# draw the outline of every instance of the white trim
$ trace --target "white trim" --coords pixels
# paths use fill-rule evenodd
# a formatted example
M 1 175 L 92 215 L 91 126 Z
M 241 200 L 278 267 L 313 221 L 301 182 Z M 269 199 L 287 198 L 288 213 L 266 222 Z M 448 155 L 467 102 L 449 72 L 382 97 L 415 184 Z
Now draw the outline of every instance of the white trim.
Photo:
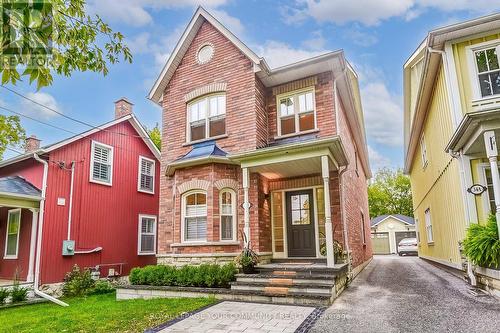
M 0 196 L 10 197 L 14 198 L 25 199 L 32 201 L 41 201 L 42 199 L 42 197 L 38 196 L 26 195 L 14 193 L 6 192 L 0 192 Z
M 479 163 L 477 167 L 480 181 L 480 183 L 486 187 L 487 187 L 487 183 L 486 174 L 485 173 L 487 169 L 491 170 L 491 167 L 489 163 Z M 490 204 L 489 189 L 486 190 L 486 191 L 481 194 L 481 200 L 483 205 L 483 209 L 484 215 L 488 216 L 487 215 L 492 213 Z M 500 162 L 497 162 L 497 163 L 500 168 Z
M 434 235 L 434 231 L 432 221 L 431 209 L 430 206 L 424 210 L 424 220 L 425 224 L 426 238 L 427 244 L 434 244 L 435 242 Z M 429 226 L 430 228 L 431 234 L 431 238 L 429 241 Z
M 21 230 L 21 219 L 22 221 L 21 214 L 21 208 L 18 208 L 14 209 L 8 210 L 8 214 L 7 218 L 6 229 L 5 244 L 4 255 L 3 259 L 13 260 L 18 259 L 19 249 L 19 242 Z M 16 254 L 14 255 L 7 255 L 8 241 L 8 234 L 11 214 L 15 213 L 19 211 L 19 218 L 17 234 L 16 247 Z
M 138 233 L 137 254 L 140 255 L 155 255 L 156 253 L 157 239 L 157 216 L 155 215 L 139 214 L 138 223 Z M 154 234 L 154 244 L 153 246 L 154 250 L 150 252 L 145 252 L 141 251 L 142 245 L 142 238 L 141 240 L 142 232 L 142 219 L 144 218 L 153 219 L 154 221 L 154 228 L 153 226 Z
M 139 155 L 138 162 L 138 178 L 137 191 L 140 192 L 150 194 L 154 194 L 155 192 L 156 176 L 156 161 L 142 155 Z M 142 163 L 143 159 L 145 161 L 151 162 L 153 163 L 152 170 L 153 181 L 152 182 L 152 190 L 144 189 L 141 188 L 141 177 L 142 173 L 141 172 L 142 167 Z
M 428 152 L 427 150 L 425 136 L 423 132 L 422 133 L 422 134 L 419 141 L 420 141 L 420 148 L 422 167 L 424 169 L 426 168 L 429 162 L 428 156 Z
M 114 149 L 112 146 L 93 140 L 91 142 L 91 148 L 90 165 L 89 180 L 90 182 L 108 186 L 112 186 L 113 178 L 114 156 Z M 94 150 L 96 145 L 110 150 L 110 155 L 109 153 L 110 159 L 110 173 L 109 178 L 110 178 L 109 182 L 102 181 L 97 179 L 94 179 L 93 171 L 94 159 Z
M 401 219 L 400 219 L 394 215 L 390 215 L 390 214 L 388 215 L 383 219 L 378 222 L 377 223 L 370 226 L 371 228 L 376 226 L 378 225 L 387 219 L 391 217 L 408 225 L 412 225 L 412 224 L 405 221 Z
M 449 102 L 453 110 L 452 112 L 454 121 L 454 130 L 456 130 L 460 123 L 463 116 L 460 94 L 458 83 L 458 78 L 456 69 L 455 60 L 453 53 L 453 48 L 451 43 L 448 41 L 445 45 L 445 52 L 447 67 L 447 73 L 449 77 L 447 81 L 448 83 L 449 95 Z
M 237 195 L 234 189 L 225 187 L 219 191 L 219 239 L 221 243 L 232 242 L 236 242 L 237 230 Z M 231 194 L 231 206 L 232 228 L 232 239 L 222 239 L 222 195 L 225 191 Z M 228 216 L 227 214 L 223 216 Z
M 208 233 L 208 191 L 201 189 L 195 189 L 182 193 L 181 198 L 181 244 L 193 244 L 208 243 L 207 237 L 203 240 L 204 239 L 194 240 L 185 240 L 185 227 L 186 199 L 188 195 L 199 193 L 205 195 L 206 199 L 206 204 L 207 208 L 206 213 L 207 235 Z
M 318 131 L 317 120 L 317 114 L 315 97 L 316 95 L 315 86 L 310 86 L 308 87 L 302 88 L 276 95 L 276 106 L 277 128 L 277 134 L 276 139 L 284 138 L 297 135 L 306 134 L 311 132 Z M 302 131 L 300 131 L 299 122 L 300 114 L 298 96 L 307 93 L 312 91 L 313 104 L 314 128 Z M 291 97 L 293 99 L 294 113 L 293 115 L 294 119 L 295 132 L 282 135 L 281 130 L 281 121 L 280 108 L 280 100 L 287 97 Z M 291 118 L 291 115 L 286 116 Z
M 482 97 L 481 93 L 481 89 L 478 80 L 479 72 L 478 74 L 477 64 L 475 60 L 474 54 L 475 52 L 500 46 L 500 39 L 496 39 L 476 44 L 467 46 L 465 47 L 467 58 L 467 64 L 469 68 L 469 72 L 471 85 L 472 97 L 472 101 L 478 101 L 494 97 L 499 97 L 500 94 L 494 94 L 487 96 Z M 497 58 L 500 63 L 500 54 L 497 54 Z

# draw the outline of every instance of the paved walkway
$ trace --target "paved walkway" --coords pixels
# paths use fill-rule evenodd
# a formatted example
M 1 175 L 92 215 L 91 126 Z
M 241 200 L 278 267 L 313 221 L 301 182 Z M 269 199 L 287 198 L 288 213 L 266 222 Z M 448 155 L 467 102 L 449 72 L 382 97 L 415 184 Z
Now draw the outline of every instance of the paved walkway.
M 180 321 L 159 331 L 159 332 L 184 333 L 188 332 L 197 333 L 225 333 L 230 332 L 259 333 L 276 333 L 295 332 L 299 327 L 315 309 L 314 307 L 307 307 L 283 305 L 262 304 L 228 301 L 224 301 Z
M 475 297 L 469 294 L 467 285 L 459 278 L 416 257 L 375 256 L 373 260 L 322 316 L 316 323 L 311 332 L 321 333 L 330 332 L 477 332 L 483 333 L 500 332 L 500 302 L 492 297 Z

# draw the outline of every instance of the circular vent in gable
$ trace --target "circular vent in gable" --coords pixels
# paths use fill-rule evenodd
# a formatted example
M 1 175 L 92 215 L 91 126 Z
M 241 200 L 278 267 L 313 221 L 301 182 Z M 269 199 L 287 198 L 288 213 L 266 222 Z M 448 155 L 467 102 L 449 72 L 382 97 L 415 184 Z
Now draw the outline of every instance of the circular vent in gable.
M 214 54 L 214 47 L 211 43 L 207 43 L 207 44 L 202 45 L 199 49 L 197 53 L 197 61 L 199 64 L 203 64 L 209 62 L 212 58 Z

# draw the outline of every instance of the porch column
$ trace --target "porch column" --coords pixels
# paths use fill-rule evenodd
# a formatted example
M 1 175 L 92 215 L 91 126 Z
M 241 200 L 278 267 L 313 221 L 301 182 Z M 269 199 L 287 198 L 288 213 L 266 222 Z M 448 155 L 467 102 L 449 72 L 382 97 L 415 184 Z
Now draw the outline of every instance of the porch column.
M 248 168 L 242 168 L 243 174 L 243 182 L 244 200 L 243 204 L 244 212 L 244 228 L 243 230 L 246 237 L 245 247 L 246 245 L 247 247 L 250 241 L 250 213 L 249 208 L 250 210 L 249 195 L 249 185 L 250 181 L 249 176 L 249 172 Z
M 498 153 L 494 131 L 488 131 L 484 133 L 486 153 L 490 163 L 491 171 L 493 186 L 493 191 L 496 209 L 495 215 L 496 215 L 497 224 L 499 236 L 500 236 L 500 175 L 498 169 L 498 162 L 497 164 L 498 157 Z
M 322 174 L 324 190 L 324 196 L 325 218 L 325 227 L 326 241 L 326 245 L 327 267 L 333 267 L 335 263 L 334 261 L 333 244 L 333 232 L 331 216 L 330 192 L 329 189 L 329 167 L 328 156 L 321 156 Z
M 35 255 L 36 241 L 36 237 L 38 225 L 38 217 L 39 209 L 33 208 L 29 210 L 32 212 L 32 223 L 31 228 L 30 245 L 29 260 L 27 277 L 27 281 L 29 282 L 33 282 L 34 280 L 34 265 Z

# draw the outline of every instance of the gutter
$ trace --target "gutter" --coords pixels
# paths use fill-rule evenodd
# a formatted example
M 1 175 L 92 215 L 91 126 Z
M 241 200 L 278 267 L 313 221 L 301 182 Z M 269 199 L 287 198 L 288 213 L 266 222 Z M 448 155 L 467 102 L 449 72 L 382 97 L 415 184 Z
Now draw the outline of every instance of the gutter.
M 36 249 L 35 268 L 34 289 L 34 293 L 39 296 L 57 304 L 63 306 L 69 306 L 68 304 L 57 299 L 39 290 L 40 278 L 41 249 L 42 241 L 42 237 L 44 217 L 44 210 L 46 194 L 47 183 L 48 173 L 48 162 L 42 159 L 34 152 L 33 156 L 35 160 L 42 164 L 44 168 L 43 172 L 42 191 L 42 199 L 40 202 L 39 218 Z

